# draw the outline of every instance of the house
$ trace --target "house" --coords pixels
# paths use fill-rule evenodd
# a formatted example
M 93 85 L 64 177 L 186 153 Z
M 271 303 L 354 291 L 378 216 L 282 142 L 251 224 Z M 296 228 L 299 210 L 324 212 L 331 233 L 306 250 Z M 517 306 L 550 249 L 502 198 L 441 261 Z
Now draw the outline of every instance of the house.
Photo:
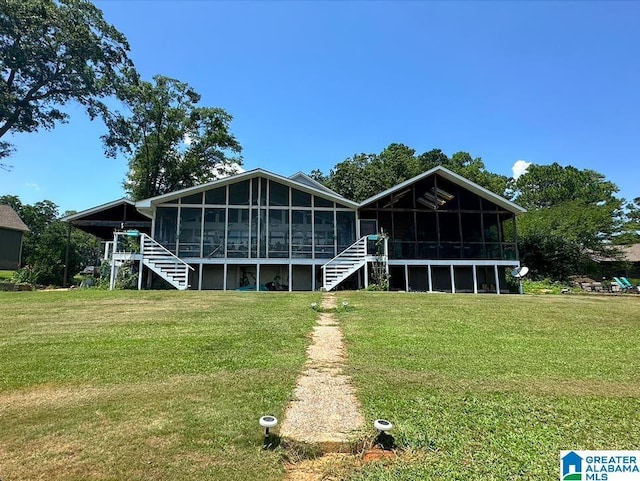
M 640 278 L 640 244 L 617 246 L 619 257 L 615 258 L 609 257 L 604 258 L 598 257 L 593 259 L 600 267 L 600 273 L 603 277 L 610 278 L 614 276 L 632 278 L 636 279 Z
M 23 238 L 24 233 L 30 230 L 14 210 L 9 205 L 0 205 L 0 269 L 13 270 L 17 269 L 21 263 Z
M 366 287 L 372 278 L 374 268 L 381 266 L 390 274 L 390 289 L 409 291 L 476 292 L 503 292 L 507 291 L 505 270 L 520 266 L 516 243 L 515 215 L 525 211 L 521 207 L 442 167 L 436 167 L 360 203 L 346 199 L 301 172 L 287 178 L 258 168 L 208 183 L 136 202 L 136 211 L 152 220 L 150 235 L 131 229 L 117 232 L 112 242 L 113 275 L 124 261 L 134 262 L 147 278 L 140 277 L 140 285 L 162 278 L 178 289 L 271 289 L 299 291 L 345 287 Z M 91 209 L 62 220 L 79 222 Z M 121 247 L 133 243 L 140 243 L 136 249 Z

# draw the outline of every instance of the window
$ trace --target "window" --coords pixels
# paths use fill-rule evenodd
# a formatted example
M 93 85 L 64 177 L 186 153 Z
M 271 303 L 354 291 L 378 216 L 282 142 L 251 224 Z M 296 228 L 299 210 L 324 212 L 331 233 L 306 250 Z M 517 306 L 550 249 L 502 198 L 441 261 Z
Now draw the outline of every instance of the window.
M 279 258 L 288 257 L 289 251 L 289 211 L 285 210 L 269 209 L 269 227 L 268 234 L 269 240 L 268 257 L 272 258 L 274 257 Z
M 311 207 L 311 194 L 304 192 L 294 188 L 292 191 L 292 205 L 299 207 Z
M 314 201 L 315 207 L 328 207 L 333 208 L 333 202 L 329 200 L 316 196 L 314 196 Z
M 205 204 L 215 204 L 222 205 L 226 204 L 226 187 L 220 187 L 218 188 L 212 189 L 205 192 Z
M 200 244 L 202 221 L 202 208 L 188 208 L 182 207 L 180 217 L 179 256 L 190 257 L 200 257 Z
M 315 258 L 332 258 L 335 256 L 334 241 L 334 229 L 333 212 L 329 212 L 315 211 L 314 216 L 315 242 Z
M 293 210 L 292 213 L 291 226 L 292 234 L 291 247 L 292 257 L 301 258 L 312 258 L 312 248 L 313 244 L 312 239 L 312 212 L 308 210 Z
M 269 206 L 289 206 L 289 188 L 282 184 L 270 180 L 269 190 Z
M 244 258 L 248 257 L 249 245 L 249 209 L 229 209 L 229 213 L 227 237 L 227 257 L 234 258 Z
M 211 209 L 205 209 L 204 220 L 203 255 L 206 258 L 217 258 L 224 257 L 224 244 L 226 225 L 226 213 L 224 208 L 219 208 Z
M 343 250 L 355 242 L 356 238 L 355 229 L 355 212 L 344 212 L 338 211 L 336 214 L 337 240 L 339 252 Z
M 199 192 L 199 193 L 184 197 L 181 200 L 181 204 L 194 204 L 198 205 L 202 204 L 202 200 L 203 196 L 202 192 Z
M 169 250 L 175 253 L 177 230 L 177 207 L 159 207 L 156 212 L 155 235 L 155 239 Z
M 245 180 L 231 185 L 229 187 L 229 205 L 248 205 L 250 197 L 249 194 L 249 180 Z

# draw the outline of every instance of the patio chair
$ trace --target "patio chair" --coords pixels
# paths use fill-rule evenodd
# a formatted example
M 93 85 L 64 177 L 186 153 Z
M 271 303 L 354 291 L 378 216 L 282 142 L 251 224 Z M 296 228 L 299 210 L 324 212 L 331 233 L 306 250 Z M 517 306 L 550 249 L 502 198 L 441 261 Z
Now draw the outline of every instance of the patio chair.
M 613 279 L 618 286 L 620 286 L 621 289 L 626 290 L 627 288 L 627 287 L 623 281 L 619 278 L 617 277 L 613 277 Z
M 625 277 L 620 277 L 620 280 L 624 283 L 626 288 L 633 289 L 634 287 L 634 285 Z

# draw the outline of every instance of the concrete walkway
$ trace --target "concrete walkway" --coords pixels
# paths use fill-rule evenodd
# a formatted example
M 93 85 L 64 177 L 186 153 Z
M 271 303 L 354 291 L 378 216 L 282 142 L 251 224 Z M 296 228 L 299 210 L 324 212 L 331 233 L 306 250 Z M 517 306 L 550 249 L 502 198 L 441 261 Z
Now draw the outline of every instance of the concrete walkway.
M 294 394 L 294 399 L 287 407 L 280 430 L 280 436 L 297 442 L 312 444 L 320 448 L 324 453 L 345 451 L 350 448 L 349 442 L 354 440 L 354 431 L 362 428 L 364 421 L 359 403 L 349 377 L 343 374 L 343 369 L 346 359 L 343 337 L 333 313 L 321 312 L 313 332 L 311 344 L 307 351 L 306 369 L 298 381 Z M 321 308 L 325 310 L 337 309 L 336 294 L 328 293 L 323 295 Z

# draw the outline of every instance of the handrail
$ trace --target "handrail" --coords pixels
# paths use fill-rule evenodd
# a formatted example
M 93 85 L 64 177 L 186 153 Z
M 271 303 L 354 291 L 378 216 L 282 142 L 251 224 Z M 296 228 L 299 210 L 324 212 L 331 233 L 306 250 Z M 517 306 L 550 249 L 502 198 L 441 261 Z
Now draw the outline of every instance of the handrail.
M 145 248 L 145 244 L 147 240 L 151 241 L 151 244 L 161 248 L 162 250 L 176 261 L 184 265 L 191 270 L 195 272 L 195 269 L 187 263 L 167 249 L 163 245 L 159 243 L 149 235 L 141 233 L 141 246 L 144 255 Z
M 337 255 L 322 266 L 322 268 L 323 268 L 330 264 L 334 261 L 341 257 L 353 248 L 358 247 L 360 246 L 358 245 L 364 241 L 365 241 L 365 248 L 366 246 L 366 240 L 369 236 L 366 235 L 357 240 L 351 245 L 342 251 Z

